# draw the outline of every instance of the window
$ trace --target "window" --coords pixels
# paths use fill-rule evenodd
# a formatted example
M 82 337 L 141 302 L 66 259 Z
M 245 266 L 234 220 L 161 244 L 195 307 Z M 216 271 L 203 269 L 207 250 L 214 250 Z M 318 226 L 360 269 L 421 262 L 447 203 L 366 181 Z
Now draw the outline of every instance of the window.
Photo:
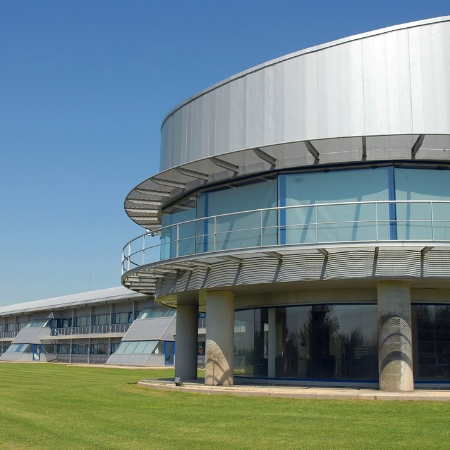
M 72 347 L 72 354 L 87 354 L 88 352 L 88 344 L 73 344 Z
M 102 314 L 100 315 L 96 315 L 92 316 L 92 325 L 105 325 L 109 324 L 109 314 Z
M 415 349 L 413 365 L 414 373 L 414 377 L 416 381 L 444 381 L 448 382 L 450 379 L 450 306 L 437 304 L 418 304 L 412 306 L 411 311 L 412 315 L 413 347 Z
M 115 324 L 127 324 L 132 322 L 132 312 L 124 312 L 120 313 L 113 313 L 112 316 L 112 323 Z
M 99 343 L 101 344 L 91 344 L 90 353 L 90 354 L 97 355 L 108 355 L 108 344 L 104 343 Z
M 121 343 L 111 343 L 110 348 L 110 354 L 112 354 L 116 352 L 120 344 Z
M 235 332 L 234 336 L 235 358 L 235 374 L 245 376 L 326 380 L 367 380 L 374 381 L 378 379 L 378 355 L 377 334 L 378 327 L 377 306 L 373 304 L 326 304 L 322 305 L 282 307 L 239 311 L 235 311 Z
M 74 320 L 74 326 L 77 327 L 89 326 L 90 324 L 90 317 L 88 316 L 83 316 L 81 317 L 75 317 Z
M 122 341 L 119 346 L 115 352 L 115 354 L 149 354 L 153 353 L 159 342 L 160 341 Z
M 392 168 L 367 168 L 356 170 L 341 170 L 326 172 L 316 172 L 281 175 L 279 179 L 279 206 L 292 208 L 280 209 L 280 229 L 279 242 L 283 244 L 371 240 L 377 238 L 377 230 L 379 239 L 389 239 L 389 205 L 385 203 L 368 203 L 362 204 L 357 202 L 385 201 L 389 200 L 389 177 L 392 172 Z M 380 225 L 376 228 L 376 220 L 383 220 Z
M 57 345 L 57 354 L 70 354 L 70 344 L 60 344 L 62 345 Z
M 44 327 L 48 324 L 49 320 L 47 319 L 43 319 L 39 320 L 33 320 L 27 323 L 25 327 L 28 328 L 33 328 Z M 17 325 L 19 324 L 15 324 L 13 325 Z
M 27 352 L 30 348 L 30 344 L 11 344 L 7 350 L 7 352 Z
M 155 318 L 168 317 L 172 317 L 176 315 L 176 311 L 175 309 L 163 308 L 146 308 L 139 314 L 138 319 L 146 319 Z

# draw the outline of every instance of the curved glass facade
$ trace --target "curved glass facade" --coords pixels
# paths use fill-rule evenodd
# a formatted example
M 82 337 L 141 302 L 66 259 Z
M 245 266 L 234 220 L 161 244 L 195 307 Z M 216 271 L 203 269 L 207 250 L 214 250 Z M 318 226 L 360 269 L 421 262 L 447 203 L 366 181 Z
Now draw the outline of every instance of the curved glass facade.
M 239 185 L 226 185 L 190 197 L 191 204 L 195 202 L 195 207 L 180 212 L 172 208 L 171 213 L 163 213 L 163 227 L 161 234 L 160 256 L 162 260 L 175 257 L 216 251 L 277 245 L 394 240 L 450 240 L 450 173 L 440 167 L 434 169 L 419 167 L 397 167 L 393 165 L 361 166 L 349 169 L 325 169 L 298 173 L 272 174 L 266 180 L 255 179 Z
M 235 312 L 235 375 L 259 378 L 289 378 L 319 380 L 378 380 L 377 323 L 377 305 L 317 305 L 254 309 Z
M 450 305 L 445 305 L 437 304 L 433 305 L 427 304 L 412 305 L 413 340 L 414 374 L 414 380 L 423 382 L 430 381 L 450 381 Z
M 293 379 L 323 381 L 378 381 L 378 321 L 376 304 L 329 304 L 250 309 L 235 312 L 235 328 L 234 332 L 235 352 L 234 360 L 236 377 Z M 434 304 L 413 304 L 411 308 L 412 315 L 413 361 L 414 379 L 418 382 L 450 382 L 450 305 Z

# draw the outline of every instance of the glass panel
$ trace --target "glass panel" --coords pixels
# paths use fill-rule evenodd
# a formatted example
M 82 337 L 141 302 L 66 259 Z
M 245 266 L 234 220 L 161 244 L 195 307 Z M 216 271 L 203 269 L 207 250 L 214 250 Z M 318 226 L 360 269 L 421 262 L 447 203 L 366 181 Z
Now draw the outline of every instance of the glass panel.
M 138 344 L 135 348 L 133 352 L 134 353 L 138 354 L 140 353 L 144 353 L 148 344 L 148 341 L 140 341 L 142 342 L 138 342 Z M 145 353 L 149 353 L 150 352 L 145 352 Z
M 422 203 L 397 206 L 397 215 L 399 220 L 398 227 L 399 239 L 449 239 L 450 235 L 450 224 L 449 219 L 450 205 L 438 202 L 433 204 L 433 207 L 429 204 Z M 447 171 L 431 169 L 417 169 L 395 168 L 395 178 L 396 200 L 419 200 L 450 201 L 450 173 Z M 439 221 L 434 224 L 435 230 L 432 229 L 432 219 Z
M 80 317 L 75 317 L 74 320 L 75 327 L 81 327 L 90 325 L 90 317 L 88 316 L 84 316 Z
M 121 354 L 126 353 L 127 348 L 130 343 L 131 342 L 121 342 L 116 351 L 114 352 L 117 354 Z
M 87 344 L 73 344 L 72 349 L 72 353 L 75 354 L 87 354 L 87 349 L 88 351 Z
M 96 315 L 92 317 L 93 326 L 94 325 L 104 325 L 109 324 L 109 315 L 107 314 L 103 314 L 101 315 Z
M 396 211 L 397 217 L 397 235 L 399 240 L 432 240 L 432 212 L 431 203 L 404 203 L 398 202 Z
M 43 327 L 45 327 L 48 321 L 48 319 L 42 319 L 40 320 L 33 320 L 29 322 L 26 324 L 26 328 Z M 16 325 L 15 323 L 14 325 Z
M 254 362 L 255 358 L 254 347 L 255 325 L 254 327 L 255 317 L 254 310 L 247 310 L 243 311 L 236 311 L 235 314 L 234 337 L 234 369 L 236 375 L 247 376 L 253 377 L 254 373 Z
M 335 376 L 339 379 L 378 380 L 378 345 L 377 341 L 378 327 L 377 305 L 337 305 L 332 307 L 333 311 L 330 317 L 330 325 L 334 327 L 330 342 L 330 354 L 334 355 L 336 362 Z
M 255 326 L 254 349 L 254 377 L 268 377 L 268 346 L 269 332 L 268 313 L 268 309 L 255 309 Z
M 168 308 L 147 308 L 143 310 L 142 310 L 137 319 L 149 319 L 153 318 L 170 317 L 176 316 L 176 309 Z
M 228 214 L 232 215 L 217 218 L 216 220 L 199 221 L 197 225 L 197 234 L 201 240 L 197 240 L 197 252 L 261 246 L 263 227 L 276 227 L 278 214 L 262 212 L 246 213 L 242 211 L 277 207 L 277 183 L 275 179 L 269 181 L 253 183 L 241 186 L 210 192 L 199 197 L 197 209 L 198 217 L 213 216 Z M 274 230 L 264 229 L 264 245 L 271 245 L 276 244 L 277 236 Z M 207 239 L 204 235 L 208 235 Z
M 7 350 L 5 351 L 10 352 L 26 352 L 29 348 L 30 344 L 11 344 Z
M 290 208 L 280 211 L 280 242 L 294 243 L 322 242 L 339 241 L 356 241 L 376 239 L 377 234 L 384 236 L 389 229 L 383 225 L 382 230 L 377 230 L 376 222 L 378 213 L 385 215 L 387 210 L 373 205 L 360 205 L 355 203 L 346 205 L 321 207 L 316 211 L 316 207 L 308 206 L 301 208 Z M 388 201 L 388 168 L 333 171 L 283 175 L 279 177 L 280 189 L 279 206 L 313 205 L 314 204 L 371 201 Z M 378 216 L 378 220 L 383 220 L 382 216 Z M 285 199 L 281 196 L 285 192 Z
M 157 346 L 159 341 L 126 341 L 121 343 L 115 353 L 118 354 L 150 354 L 154 351 L 156 346 Z
M 161 234 L 161 259 L 165 259 L 173 257 L 191 254 L 195 253 L 195 238 L 196 226 L 195 222 L 192 222 L 178 226 L 175 224 L 180 224 L 181 222 L 192 221 L 196 219 L 196 209 L 193 208 L 188 210 L 176 212 L 168 214 L 164 214 L 162 222 L 164 229 Z
M 149 352 L 153 354 L 163 354 L 164 352 L 164 341 L 152 341 L 148 343 L 150 344 L 149 345 L 145 352 Z M 150 350 L 151 348 L 151 352 Z
M 259 377 L 268 377 L 270 363 L 276 378 L 290 378 L 324 380 L 378 380 L 378 356 L 377 343 L 378 321 L 376 305 L 318 305 L 316 306 L 301 306 L 239 311 L 235 312 L 235 365 L 236 375 L 252 376 Z M 251 315 L 254 314 L 254 347 L 251 341 Z M 269 323 L 274 320 L 274 329 L 269 331 Z M 252 354 L 254 363 L 251 367 Z
M 446 381 L 450 380 L 450 306 L 442 305 L 412 305 L 413 338 L 414 362 L 413 360 L 414 375 L 415 381 Z
M 57 345 L 57 353 L 60 354 L 70 354 L 70 344 L 60 344 L 62 345 Z
M 432 204 L 433 226 L 433 235 L 432 239 L 439 240 L 450 240 L 450 203 L 443 203 L 435 202 Z
M 275 376 L 278 378 L 311 378 L 310 336 L 311 306 L 301 307 L 276 308 L 275 313 L 276 328 L 275 335 Z
M 140 341 L 131 341 L 133 342 L 129 342 L 129 344 L 124 352 L 124 353 L 131 354 L 129 353 L 134 353 L 137 346 L 138 346 L 139 342 Z

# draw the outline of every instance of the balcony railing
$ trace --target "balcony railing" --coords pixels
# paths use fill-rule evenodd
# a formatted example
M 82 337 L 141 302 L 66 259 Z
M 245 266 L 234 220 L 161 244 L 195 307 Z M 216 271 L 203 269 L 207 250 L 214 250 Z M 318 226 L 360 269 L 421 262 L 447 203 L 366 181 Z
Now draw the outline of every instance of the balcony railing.
M 17 336 L 19 332 L 20 331 L 2 331 L 4 332 L 0 332 L 0 339 L 3 338 L 11 338 L 11 339 Z
M 329 203 L 280 207 L 244 211 L 207 217 L 183 222 L 153 230 L 132 240 L 124 247 L 122 257 L 122 269 L 123 273 L 142 265 L 184 256 L 202 255 L 219 251 L 265 248 L 279 246 L 322 245 L 333 243 L 379 242 L 386 241 L 450 241 L 450 201 L 418 200 L 400 200 L 396 201 L 376 201 Z
M 56 328 L 51 329 L 51 336 L 62 336 L 94 334 L 117 333 L 125 333 L 131 325 L 129 324 L 114 324 L 110 325 L 102 325 L 88 326 L 78 327 Z

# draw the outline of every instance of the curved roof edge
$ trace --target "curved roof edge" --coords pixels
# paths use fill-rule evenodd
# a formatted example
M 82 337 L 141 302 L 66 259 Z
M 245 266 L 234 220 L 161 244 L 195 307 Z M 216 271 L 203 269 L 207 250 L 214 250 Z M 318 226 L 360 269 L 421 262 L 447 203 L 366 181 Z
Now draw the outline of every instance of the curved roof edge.
M 164 118 L 161 125 L 162 128 L 167 119 L 182 107 L 199 97 L 224 85 L 249 74 L 258 71 L 262 69 L 296 57 L 302 55 L 314 52 L 349 42 L 404 29 L 418 27 L 440 22 L 445 22 L 450 21 L 450 16 L 443 16 L 434 18 L 411 22 L 387 27 L 339 39 L 291 53 L 268 61 L 238 73 L 219 82 L 214 84 L 207 88 L 195 94 L 179 104 L 170 111 Z
M 86 305 L 101 302 L 118 301 L 127 298 L 135 298 L 139 299 L 149 297 L 147 296 L 130 290 L 122 286 L 117 287 L 93 291 L 46 299 L 22 303 L 7 305 L 0 308 L 0 316 L 29 313 L 38 311 L 65 308 L 74 306 Z

